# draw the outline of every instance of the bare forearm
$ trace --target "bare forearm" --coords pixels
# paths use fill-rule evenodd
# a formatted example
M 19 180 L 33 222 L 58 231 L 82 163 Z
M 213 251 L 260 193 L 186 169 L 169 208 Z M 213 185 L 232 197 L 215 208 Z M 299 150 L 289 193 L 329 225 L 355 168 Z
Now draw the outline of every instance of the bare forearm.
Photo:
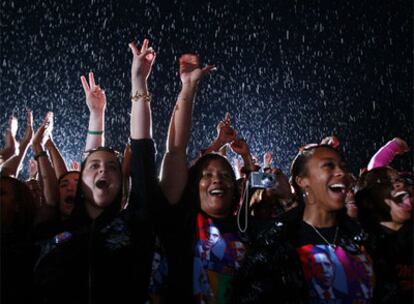
M 255 170 L 255 166 L 254 161 L 250 154 L 251 153 L 249 153 L 241 155 L 243 160 L 245 170 L 249 171 L 250 172 Z
M 216 138 L 217 139 L 214 139 L 212 143 L 205 149 L 202 152 L 203 155 L 206 154 L 214 152 L 218 152 L 226 143 L 222 141 L 221 140 Z
M 91 112 L 89 117 L 89 121 L 88 130 L 86 141 L 85 151 L 88 150 L 105 145 L 104 135 L 105 127 L 104 122 L 105 116 L 105 112 L 103 111 L 101 112 Z
M 52 140 L 48 140 L 46 144 L 46 148 L 48 151 L 51 157 L 56 177 L 58 178 L 67 172 L 67 168 L 64 160 L 60 152 Z
M 191 84 L 184 84 L 180 93 L 179 93 L 170 124 L 168 138 L 167 147 L 167 151 L 174 153 L 179 150 L 181 151 L 185 151 L 190 137 L 191 131 L 191 125 L 193 106 L 197 88 L 196 82 Z
M 131 133 L 131 139 L 137 139 L 152 138 L 151 129 L 151 118 L 150 97 L 147 85 L 146 80 L 141 79 L 133 77 L 132 81 L 131 98 L 132 105 L 131 112 L 131 123 L 130 127 Z
M 46 204 L 52 206 L 56 204 L 58 200 L 58 185 L 56 176 L 48 157 L 41 145 L 33 145 L 33 149 L 38 166 L 41 180 L 43 185 L 43 192 Z

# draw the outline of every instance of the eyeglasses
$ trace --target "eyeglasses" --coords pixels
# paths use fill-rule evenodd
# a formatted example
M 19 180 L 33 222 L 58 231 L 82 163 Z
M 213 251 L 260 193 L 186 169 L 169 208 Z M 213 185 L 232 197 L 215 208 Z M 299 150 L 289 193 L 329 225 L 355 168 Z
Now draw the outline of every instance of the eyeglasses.
M 98 147 L 84 151 L 83 154 L 82 159 L 83 161 L 93 153 L 99 151 L 108 152 L 112 154 L 113 154 L 120 162 L 122 157 L 121 153 L 114 149 L 110 147 L 108 147 L 100 146 L 102 147 Z

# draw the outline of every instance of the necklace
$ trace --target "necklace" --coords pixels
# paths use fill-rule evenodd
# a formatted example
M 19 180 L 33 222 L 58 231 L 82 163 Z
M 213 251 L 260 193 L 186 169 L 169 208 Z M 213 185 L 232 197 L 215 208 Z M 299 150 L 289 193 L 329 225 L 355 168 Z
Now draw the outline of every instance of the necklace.
M 323 241 L 325 241 L 327 245 L 331 247 L 333 249 L 335 249 L 337 245 L 336 244 L 339 227 L 337 225 L 336 228 L 334 238 L 332 243 L 328 242 L 328 241 L 319 231 L 315 226 L 310 223 L 306 221 L 304 222 L 313 228 L 313 229 Z

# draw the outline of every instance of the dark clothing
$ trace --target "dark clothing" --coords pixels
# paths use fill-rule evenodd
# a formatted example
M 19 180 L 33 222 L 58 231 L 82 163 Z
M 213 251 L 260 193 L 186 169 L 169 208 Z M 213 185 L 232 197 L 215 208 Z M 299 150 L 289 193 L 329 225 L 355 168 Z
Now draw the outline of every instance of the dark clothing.
M 374 268 L 377 280 L 377 287 L 374 291 L 374 295 L 375 303 L 413 303 L 414 298 L 413 291 L 413 223 L 410 221 L 402 226 L 398 231 L 391 230 L 384 226 L 377 224 L 369 227 L 370 231 L 369 246 L 368 248 L 374 260 Z
M 167 216 L 160 223 L 160 227 L 159 235 L 164 247 L 168 263 L 168 272 L 166 292 L 163 296 L 165 303 L 196 303 L 194 295 L 193 286 L 195 248 L 197 243 L 197 214 L 201 211 L 194 201 L 185 198 L 176 205 L 170 205 L 164 199 L 164 207 L 169 210 L 162 213 Z M 211 218 L 222 234 L 236 232 L 237 228 L 235 217 L 232 216 L 224 219 L 217 219 Z
M 153 223 L 154 207 L 153 202 L 156 198 L 157 189 L 155 163 L 155 151 L 153 141 L 148 139 L 131 140 L 132 155 L 131 160 L 131 177 L 132 185 L 130 198 L 127 208 L 120 211 L 116 201 L 108 207 L 93 221 L 85 212 L 76 212 L 76 206 L 72 217 L 64 225 L 65 229 L 53 238 L 43 242 L 40 257 L 35 268 L 35 281 L 39 303 L 144 303 L 147 298 L 148 287 L 154 243 L 154 230 Z
M 301 240 L 304 232 L 302 219 L 303 213 L 303 207 L 298 207 L 271 221 L 251 221 L 250 228 L 246 237 L 249 249 L 239 272 L 234 281 L 234 290 L 233 303 L 306 303 L 309 299 L 309 289 L 297 250 L 301 245 Z M 347 252 L 352 253 L 359 253 L 359 244 L 365 239 L 364 234 L 358 225 L 345 216 L 339 216 L 338 223 L 340 232 L 337 244 Z
M 8 231 L 2 227 L 1 236 L 1 279 L 1 304 L 16 303 L 31 303 L 33 296 L 32 275 L 32 271 L 35 261 L 36 251 L 33 240 L 30 234 L 26 233 L 16 233 L 16 229 L 12 232 Z

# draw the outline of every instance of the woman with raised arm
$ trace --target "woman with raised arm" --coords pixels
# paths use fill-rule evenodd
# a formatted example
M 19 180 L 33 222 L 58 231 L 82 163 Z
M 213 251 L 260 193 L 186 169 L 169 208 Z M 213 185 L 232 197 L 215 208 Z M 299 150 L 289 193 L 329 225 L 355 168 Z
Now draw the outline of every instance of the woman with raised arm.
M 89 83 L 84 75 L 81 76 L 81 80 L 85 95 L 86 103 L 90 112 L 85 151 L 98 147 L 102 147 L 105 146 L 105 139 L 104 135 L 105 127 L 105 121 L 106 99 L 105 91 L 101 87 L 95 83 L 94 73 L 90 71 L 89 76 Z
M 197 160 L 195 164 L 188 169 L 186 150 L 190 135 L 192 112 L 196 90 L 199 82 L 206 74 L 212 70 L 213 66 L 200 67 L 198 56 L 190 54 L 185 54 L 179 59 L 182 85 L 170 123 L 167 142 L 167 151 L 163 161 L 161 176 L 161 183 L 162 189 L 171 206 L 159 236 L 165 247 L 168 263 L 167 291 L 164 299 L 169 303 L 206 303 L 211 302 L 224 303 L 228 302 L 231 288 L 232 277 L 239 267 L 244 251 L 244 247 L 237 235 L 237 227 L 234 213 L 238 205 L 239 200 L 238 189 L 234 171 L 227 159 L 217 154 L 206 154 Z
M 252 227 L 248 234 L 251 246 L 235 282 L 234 303 L 371 303 L 374 278 L 371 260 L 363 245 L 363 234 L 358 225 L 347 217 L 344 212 L 344 205 L 348 180 L 344 162 L 338 151 L 328 145 L 315 145 L 302 148 L 291 165 L 292 183 L 301 205 L 275 219 L 274 222 L 268 222 L 262 227 Z
M 388 166 L 392 162 L 396 155 L 405 153 L 409 151 L 409 147 L 407 143 L 403 139 L 396 137 L 389 141 L 376 152 L 372 157 L 369 162 L 367 169 L 371 170 L 378 167 L 383 167 Z
M 358 207 L 358 216 L 362 225 L 369 233 L 369 249 L 374 261 L 374 269 L 376 273 L 376 287 L 374 291 L 374 303 L 410 303 L 413 298 L 413 278 L 412 274 L 413 266 L 413 203 L 414 199 L 413 194 L 410 190 L 411 185 L 402 178 L 397 171 L 389 167 L 376 167 L 362 174 L 357 182 L 355 200 Z
M 63 230 L 53 238 L 44 241 L 41 254 L 35 269 L 35 279 L 38 302 L 46 303 L 143 303 L 147 301 L 149 277 L 151 272 L 151 263 L 154 240 L 153 220 L 151 215 L 153 202 L 157 184 L 155 169 L 155 150 L 151 135 L 150 97 L 147 87 L 147 81 L 156 53 L 148 45 L 146 38 L 140 50 L 133 43 L 129 45 L 133 55 L 131 74 L 132 93 L 131 128 L 131 178 L 132 182 L 131 193 L 127 206 L 122 210 L 122 179 L 121 164 L 118 158 L 119 154 L 110 148 L 98 147 L 89 151 L 81 167 L 81 173 L 75 200 L 75 206 L 71 216 L 65 223 Z

